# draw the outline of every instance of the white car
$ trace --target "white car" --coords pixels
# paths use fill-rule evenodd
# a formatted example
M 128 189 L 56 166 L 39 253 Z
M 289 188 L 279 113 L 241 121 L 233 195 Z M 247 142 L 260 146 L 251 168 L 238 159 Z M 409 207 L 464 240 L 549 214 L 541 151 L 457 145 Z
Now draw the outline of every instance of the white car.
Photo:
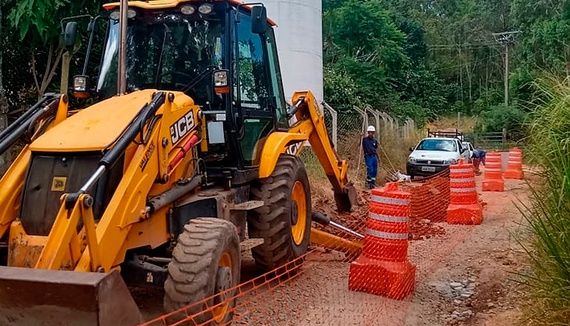
M 411 153 L 408 158 L 407 165 L 407 174 L 412 177 L 419 176 L 428 176 L 443 171 L 450 165 L 455 164 L 462 158 L 469 159 L 470 153 L 468 147 L 464 147 L 459 139 L 455 138 L 423 138 L 414 148 L 410 148 Z

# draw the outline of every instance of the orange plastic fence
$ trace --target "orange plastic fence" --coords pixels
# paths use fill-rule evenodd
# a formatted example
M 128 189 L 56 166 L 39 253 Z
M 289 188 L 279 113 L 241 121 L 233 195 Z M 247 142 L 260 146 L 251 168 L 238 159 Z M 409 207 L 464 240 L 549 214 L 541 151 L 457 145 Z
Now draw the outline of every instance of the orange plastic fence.
M 146 322 L 139 326 L 160 326 L 203 325 L 209 325 L 213 320 L 213 318 L 203 318 L 215 309 L 237 298 L 239 303 L 231 310 L 234 314 L 244 308 L 255 308 L 257 300 L 266 292 L 283 285 L 293 280 L 300 275 L 300 268 L 307 255 L 294 260 L 285 265 L 218 294 L 219 297 L 225 297 L 225 300 L 215 305 L 208 305 L 213 297 L 206 298 L 196 303 Z M 194 311 L 196 307 L 200 307 L 201 312 L 196 314 L 189 313 Z M 238 313 L 231 322 L 240 321 L 240 314 Z
M 237 299 L 237 305 L 233 310 L 234 314 L 233 325 L 358 325 L 403 324 L 408 306 L 414 295 L 414 291 L 438 265 L 472 230 L 473 226 L 447 225 L 448 207 L 457 203 L 469 205 L 476 195 L 456 192 L 450 189 L 472 188 L 472 176 L 462 170 L 473 169 L 471 165 L 459 165 L 429 178 L 396 184 L 388 184 L 385 188 L 359 194 L 360 205 L 356 207 L 352 213 L 335 216 L 332 220 L 365 236 L 362 252 L 358 253 L 312 246 L 306 255 L 276 270 L 254 278 L 223 294 L 234 294 L 227 297 L 227 301 Z M 142 325 L 206 325 L 203 315 L 217 307 L 206 305 L 210 300 L 206 299 L 196 304 L 205 312 L 193 316 L 189 307 L 155 319 Z M 313 226 L 350 240 L 363 242 L 358 237 L 331 227 Z M 334 204 L 324 199 L 314 201 L 313 211 L 324 211 Z M 428 247 L 425 239 L 440 238 L 430 242 Z M 450 178 L 464 180 L 451 182 Z

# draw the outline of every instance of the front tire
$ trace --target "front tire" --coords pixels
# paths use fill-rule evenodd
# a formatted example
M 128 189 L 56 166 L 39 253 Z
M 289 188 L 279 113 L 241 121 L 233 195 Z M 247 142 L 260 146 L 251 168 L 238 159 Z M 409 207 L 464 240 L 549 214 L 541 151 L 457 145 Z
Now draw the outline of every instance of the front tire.
M 258 180 L 256 184 L 252 186 L 252 199 L 264 201 L 265 205 L 251 212 L 248 218 L 249 234 L 251 238 L 261 238 L 265 241 L 252 249 L 252 254 L 258 266 L 264 270 L 272 270 L 304 255 L 307 251 L 310 239 L 311 223 L 311 207 L 310 186 L 306 170 L 303 163 L 298 157 L 289 155 L 281 155 L 271 176 L 267 178 Z
M 190 221 L 184 228 L 173 251 L 172 260 L 168 266 L 168 274 L 165 286 L 164 309 L 169 312 L 174 311 L 215 295 L 238 285 L 240 281 L 240 271 L 241 259 L 239 238 L 235 226 L 230 222 L 215 218 L 197 218 Z M 235 298 L 221 306 L 196 318 L 195 322 L 200 324 L 210 321 L 209 325 L 218 325 L 228 323 L 233 318 L 233 310 L 236 304 Z M 235 290 L 223 295 L 217 296 L 207 301 L 207 307 L 200 305 L 193 306 L 188 309 L 189 314 L 197 314 L 206 309 L 235 296 Z

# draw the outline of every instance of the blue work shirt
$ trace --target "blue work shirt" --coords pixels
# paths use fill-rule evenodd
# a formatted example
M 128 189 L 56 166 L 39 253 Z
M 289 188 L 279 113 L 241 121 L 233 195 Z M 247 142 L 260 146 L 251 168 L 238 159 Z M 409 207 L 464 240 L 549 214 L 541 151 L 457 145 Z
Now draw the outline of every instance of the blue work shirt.
M 486 156 L 486 152 L 482 150 L 478 149 L 474 149 L 473 153 L 473 157 L 476 158 L 482 158 Z
M 377 156 L 377 154 L 376 150 L 378 147 L 378 142 L 375 138 L 365 137 L 364 136 L 362 143 L 363 148 L 365 156 Z

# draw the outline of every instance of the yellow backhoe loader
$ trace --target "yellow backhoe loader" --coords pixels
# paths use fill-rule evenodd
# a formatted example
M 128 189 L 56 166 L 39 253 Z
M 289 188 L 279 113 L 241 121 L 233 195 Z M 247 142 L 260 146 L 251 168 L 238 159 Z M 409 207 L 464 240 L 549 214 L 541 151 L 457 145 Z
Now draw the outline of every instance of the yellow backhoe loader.
M 0 182 L 0 325 L 137 325 L 142 317 L 128 289 L 127 284 L 165 287 L 164 309 L 170 312 L 238 285 L 240 278 L 240 244 L 246 237 L 264 239 L 251 253 L 260 268 L 270 270 L 305 254 L 312 235 L 314 243 L 335 240 L 323 232 L 311 233 L 311 191 L 304 163 L 297 157 L 308 140 L 332 184 L 338 209 L 349 212 L 357 194 L 347 178 L 348 163 L 338 158 L 328 137 L 321 108 L 310 91 L 294 93 L 290 107 L 284 97 L 273 25 L 262 4 L 248 6 L 237 1 L 154 0 L 105 4 L 100 16 L 90 19 L 86 68 L 101 22 L 107 26 L 97 77 L 87 76 L 87 69 L 73 80 L 73 96 L 91 104 L 74 109 L 67 94 L 48 94 L 0 134 L 0 153 L 18 143 L 24 147 Z M 209 316 L 219 325 L 231 320 L 234 300 L 226 300 Z M 71 48 L 75 43 L 78 23 L 71 19 L 64 28 L 65 45 Z

